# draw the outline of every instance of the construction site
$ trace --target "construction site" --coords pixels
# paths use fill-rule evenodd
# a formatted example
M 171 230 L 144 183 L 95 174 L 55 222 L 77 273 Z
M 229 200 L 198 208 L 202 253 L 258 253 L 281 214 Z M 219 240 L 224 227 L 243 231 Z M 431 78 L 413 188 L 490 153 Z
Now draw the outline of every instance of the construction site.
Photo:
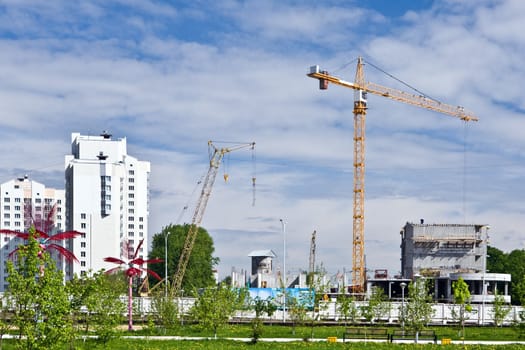
M 479 224 L 425 223 L 422 218 L 419 223 L 407 222 L 400 230 L 400 246 L 401 274 L 391 276 L 388 269 L 368 271 L 365 262 L 365 169 L 366 117 L 368 106 L 367 95 L 371 94 L 432 111 L 455 118 L 464 123 L 478 121 L 477 117 L 463 107 L 450 105 L 421 94 L 414 94 L 365 81 L 364 60 L 358 57 L 354 82 L 349 82 L 332 75 L 316 66 L 311 66 L 307 76 L 318 80 L 320 90 L 327 90 L 330 84 L 352 89 L 354 97 L 353 112 L 354 116 L 353 155 L 352 256 L 351 278 L 347 279 L 346 272 L 332 280 L 325 276 L 322 285 L 329 285 L 330 294 L 347 294 L 361 300 L 366 299 L 373 287 L 381 287 L 390 300 L 400 300 L 408 283 L 419 278 L 432 279 L 433 290 L 432 294 L 435 301 L 449 303 L 453 301 L 452 283 L 461 278 L 468 284 L 473 303 L 492 303 L 495 295 L 503 295 L 505 302 L 510 303 L 509 287 L 511 275 L 486 272 L 486 266 L 489 225 Z M 274 260 L 277 256 L 270 246 L 247 254 L 251 259 L 251 270 L 231 271 L 232 286 L 240 287 L 247 286 L 252 289 L 300 289 L 310 287 L 312 276 L 316 274 L 316 230 L 311 237 L 308 271 L 292 274 L 287 271 L 285 256 L 281 271 L 275 271 Z M 254 149 L 255 143 L 238 144 L 232 147 L 220 148 L 210 141 L 210 164 L 193 217 L 192 226 L 186 240 L 174 279 L 173 293 L 178 294 L 198 228 L 202 220 L 218 169 L 224 156 L 230 152 L 244 148 Z M 281 219 L 282 228 L 284 233 L 286 223 Z M 255 174 L 251 180 L 255 191 Z

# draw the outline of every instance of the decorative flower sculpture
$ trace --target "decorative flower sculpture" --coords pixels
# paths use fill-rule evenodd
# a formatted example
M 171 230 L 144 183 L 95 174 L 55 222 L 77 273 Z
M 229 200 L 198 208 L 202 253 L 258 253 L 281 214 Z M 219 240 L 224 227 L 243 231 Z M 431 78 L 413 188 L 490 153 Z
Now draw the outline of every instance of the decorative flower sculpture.
M 34 220 L 31 214 L 31 207 L 27 205 L 25 207 L 25 216 L 30 218 L 30 226 L 34 228 L 35 233 L 32 235 L 39 241 L 41 250 L 40 255 L 46 251 L 50 252 L 54 251 L 58 253 L 59 256 L 65 258 L 66 262 L 78 261 L 75 255 L 70 251 L 58 243 L 58 242 L 74 238 L 82 234 L 76 231 L 69 231 L 52 234 L 50 233 L 55 229 L 54 220 L 56 209 L 56 203 L 51 209 L 44 220 Z M 1 229 L 0 233 L 28 240 L 30 233 L 28 232 L 21 232 L 5 229 Z M 9 253 L 9 258 L 12 258 L 16 254 L 19 249 L 19 246 Z
M 132 282 L 134 277 L 140 277 L 143 272 L 151 275 L 161 281 L 161 277 L 153 271 L 143 267 L 144 264 L 158 263 L 164 261 L 161 259 L 151 259 L 145 260 L 141 257 L 137 258 L 138 254 L 143 243 L 142 239 L 134 252 L 128 240 L 123 242 L 121 255 L 127 260 L 113 257 L 105 257 L 103 261 L 119 264 L 119 266 L 111 269 L 106 272 L 108 274 L 115 273 L 121 271 L 128 277 L 128 330 L 133 330 L 132 317 Z

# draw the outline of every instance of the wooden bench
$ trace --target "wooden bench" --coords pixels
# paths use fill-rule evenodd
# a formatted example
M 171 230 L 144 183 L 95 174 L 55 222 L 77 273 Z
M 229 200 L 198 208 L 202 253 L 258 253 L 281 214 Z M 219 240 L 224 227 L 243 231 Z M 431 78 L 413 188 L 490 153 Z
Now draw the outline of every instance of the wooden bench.
M 382 339 L 389 340 L 390 338 L 387 328 L 365 328 L 367 327 L 359 328 L 346 328 L 343 334 L 343 343 L 348 339 Z
M 416 336 L 416 332 L 409 330 L 402 331 L 404 330 L 394 330 L 390 336 L 390 342 L 395 342 L 393 341 L 397 339 L 406 340 L 414 340 L 415 342 Z M 437 345 L 437 336 L 434 330 L 421 330 L 418 334 L 418 340 L 432 340 Z

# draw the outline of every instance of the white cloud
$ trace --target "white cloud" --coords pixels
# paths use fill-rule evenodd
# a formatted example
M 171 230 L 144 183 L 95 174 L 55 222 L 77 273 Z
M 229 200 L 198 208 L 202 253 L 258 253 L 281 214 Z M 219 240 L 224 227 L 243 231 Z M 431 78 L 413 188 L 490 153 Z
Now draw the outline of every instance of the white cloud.
M 51 29 L 31 15 L 43 5 L 37 0 L 29 10 L 11 3 L 0 21 L 0 83 L 2 168 L 0 174 L 3 182 L 30 170 L 48 180 L 61 172 L 71 132 L 96 133 L 108 128 L 116 137 L 127 136 L 130 154 L 152 162 L 151 232 L 176 221 L 186 203 L 191 202 L 183 220 L 188 221 L 195 201 L 190 195 L 207 167 L 207 140 L 257 141 L 257 182 L 256 207 L 252 207 L 250 153 L 237 153 L 230 158 L 231 182 L 225 186 L 218 177 L 203 223 L 215 239 L 222 274 L 228 274 L 230 266 L 247 267 L 250 250 L 268 248 L 283 256 L 279 218 L 287 219 L 289 267 L 307 268 L 310 232 L 318 230 L 318 259 L 330 272 L 351 268 L 352 155 L 353 151 L 352 91 L 333 86 L 327 91 L 318 91 L 318 83 L 304 75 L 311 64 L 338 68 L 362 50 L 368 60 L 431 95 L 451 104 L 462 104 L 480 116 L 480 123 L 469 125 L 465 136 L 462 121 L 377 97 L 370 97 L 367 124 L 367 147 L 366 254 L 369 267 L 399 270 L 399 229 L 408 221 L 451 223 L 471 222 L 491 224 L 495 246 L 512 250 L 512 240 L 523 241 L 521 191 L 524 138 L 523 103 L 521 97 L 523 34 L 515 29 L 524 11 L 520 1 L 484 2 L 464 8 L 463 2 L 448 1 L 424 11 L 410 13 L 388 33 L 374 34 L 363 29 L 368 25 L 393 24 L 377 13 L 354 6 L 265 2 L 230 2 L 223 6 L 176 8 L 154 1 L 136 1 L 129 5 L 131 16 L 108 24 L 112 8 L 95 1 L 72 13 L 68 22 L 79 24 L 78 16 L 88 12 L 89 21 L 100 21 L 102 30 L 89 23 L 65 38 L 55 33 L 68 28 L 63 21 L 51 18 Z M 367 79 L 381 84 L 407 89 L 366 65 Z M 201 26 L 162 34 L 158 33 L 188 18 Z M 43 17 L 61 16 L 69 10 L 63 2 L 44 10 Z M 352 81 L 354 66 L 336 73 Z M 123 22 L 126 30 L 112 36 L 110 29 Z M 467 148 L 465 174 L 463 178 L 464 140 Z M 212 24 L 218 33 L 205 32 Z M 159 20 L 151 24 L 147 16 Z M 9 38 L 19 32 L 20 39 Z M 64 183 L 62 176 L 55 183 Z

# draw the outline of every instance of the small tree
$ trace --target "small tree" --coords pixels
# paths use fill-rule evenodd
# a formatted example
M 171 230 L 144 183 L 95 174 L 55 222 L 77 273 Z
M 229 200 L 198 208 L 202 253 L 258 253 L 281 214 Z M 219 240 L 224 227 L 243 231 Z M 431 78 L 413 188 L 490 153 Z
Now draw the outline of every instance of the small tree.
M 262 317 L 266 314 L 269 318 L 275 312 L 276 308 L 272 298 L 264 299 L 258 297 L 251 299 L 250 304 L 255 313 L 255 316 L 250 323 L 252 330 L 252 342 L 256 343 L 262 334 L 263 330 L 263 326 Z
M 424 329 L 427 324 L 431 321 L 434 311 L 431 304 L 432 300 L 432 296 L 429 293 L 427 282 L 424 280 L 419 280 L 409 284 L 408 289 L 408 301 L 405 306 L 404 315 L 403 315 L 405 324 L 407 328 L 415 332 L 416 336 L 415 340 L 417 344 L 419 332 Z
M 190 317 L 197 322 L 203 329 L 212 330 L 215 338 L 217 338 L 217 330 L 222 326 L 226 324 L 230 318 L 244 303 L 245 293 L 230 287 L 221 283 L 215 287 L 207 288 L 200 293 L 196 292 L 194 293 L 196 300 L 194 305 L 190 311 Z
M 168 298 L 162 292 L 158 292 L 153 295 L 151 301 L 152 316 L 156 324 L 160 325 L 165 331 L 169 329 L 174 329 L 178 327 L 180 314 L 179 305 L 177 300 L 169 296 L 171 292 L 168 292 Z
M 311 296 L 306 297 L 302 294 L 301 294 L 297 296 L 288 295 L 286 296 L 287 304 L 287 310 L 286 310 L 292 323 L 292 334 L 295 335 L 296 333 L 296 325 L 303 325 L 307 322 L 308 318 L 308 308 L 310 304 Z
M 66 291 L 64 287 L 62 273 L 56 268 L 55 263 L 48 253 L 41 248 L 36 238 L 36 231 L 32 226 L 29 231 L 27 244 L 19 247 L 16 264 L 11 261 L 7 261 L 7 265 L 9 289 L 4 294 L 14 311 L 12 323 L 20 331 L 18 340 L 21 346 L 27 349 L 50 349 L 59 347 L 73 335 L 70 315 L 70 305 Z
M 359 309 L 357 308 L 353 298 L 344 294 L 340 294 L 337 298 L 336 303 L 336 307 L 339 314 L 342 315 L 342 319 L 345 327 L 347 324 L 349 320 L 352 324 L 356 322 L 359 316 Z M 338 319 L 341 320 L 341 318 Z
M 505 318 L 509 313 L 511 309 L 511 307 L 505 304 L 505 302 L 504 297 L 496 292 L 493 305 L 492 311 L 492 315 L 495 327 L 503 326 L 502 325 Z
M 370 296 L 367 305 L 363 306 L 361 310 L 362 315 L 367 321 L 371 323 L 389 313 L 391 306 L 390 302 L 387 301 L 387 298 L 382 288 L 376 286 L 372 287 Z
M 458 314 L 454 309 L 452 313 L 454 318 L 458 319 L 462 330 L 462 336 L 464 340 L 465 334 L 465 328 L 466 312 L 470 312 L 472 309 L 470 302 L 471 295 L 469 289 L 468 284 L 460 277 L 457 281 L 453 282 L 452 285 L 454 296 L 454 300 L 455 304 L 459 305 L 460 309 Z

